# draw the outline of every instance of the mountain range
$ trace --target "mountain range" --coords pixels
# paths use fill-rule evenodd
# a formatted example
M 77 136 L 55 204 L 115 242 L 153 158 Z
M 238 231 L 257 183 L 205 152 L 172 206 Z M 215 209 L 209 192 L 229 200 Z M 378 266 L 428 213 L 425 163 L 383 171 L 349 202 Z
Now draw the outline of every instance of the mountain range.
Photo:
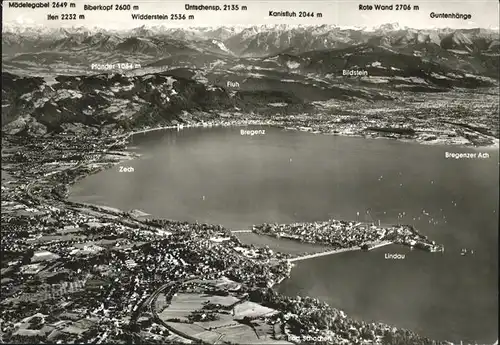
M 272 103 L 289 104 L 288 110 L 305 111 L 314 103 L 331 100 L 372 102 L 395 99 L 402 93 L 434 93 L 464 90 L 471 92 L 484 88 L 498 87 L 500 46 L 498 31 L 486 29 L 441 29 L 423 30 L 400 27 L 396 24 L 388 24 L 375 28 L 343 28 L 332 25 L 309 26 L 269 25 L 242 27 L 192 28 L 140 27 L 125 31 L 114 31 L 95 28 L 48 28 L 3 26 L 2 116 L 3 124 L 13 123 L 17 129 L 34 121 L 49 130 L 58 129 L 65 123 L 101 124 L 111 122 L 130 126 L 153 125 L 155 121 L 181 121 L 179 114 L 184 112 L 239 109 L 250 112 L 265 108 Z M 102 65 L 113 66 L 106 70 Z
M 344 28 L 333 25 L 307 26 L 280 25 L 267 25 L 244 27 L 190 28 L 150 27 L 143 26 L 125 31 L 114 31 L 96 28 L 92 29 L 82 27 L 72 28 L 45 28 L 4 25 L 3 29 L 2 46 L 4 52 L 35 52 L 46 49 L 70 49 L 82 45 L 88 48 L 97 48 L 103 51 L 111 50 L 121 45 L 121 48 L 133 50 L 133 44 L 125 42 L 130 38 L 143 39 L 144 45 L 153 44 L 159 39 L 201 42 L 206 40 L 218 42 L 216 44 L 239 56 L 262 56 L 276 53 L 293 47 L 297 52 L 316 50 L 339 48 L 360 44 L 373 43 L 397 49 L 418 45 L 434 45 L 446 50 L 456 50 L 471 53 L 499 53 L 500 40 L 498 30 L 484 29 L 420 29 L 402 28 L 395 24 L 386 24 L 370 30 L 359 28 Z M 153 51 L 143 46 L 146 53 L 162 52 L 161 48 Z

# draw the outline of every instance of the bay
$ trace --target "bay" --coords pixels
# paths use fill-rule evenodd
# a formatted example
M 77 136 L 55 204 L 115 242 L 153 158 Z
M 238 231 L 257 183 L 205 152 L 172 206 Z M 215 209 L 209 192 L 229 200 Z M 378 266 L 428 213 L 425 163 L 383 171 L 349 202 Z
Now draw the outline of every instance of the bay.
M 120 172 L 118 166 L 88 177 L 72 187 L 71 199 L 125 209 L 140 209 L 156 217 L 221 224 L 232 229 L 249 229 L 251 225 L 266 222 L 322 221 L 331 218 L 351 220 L 412 224 L 422 233 L 445 246 L 445 253 L 428 253 L 395 246 L 385 247 L 369 252 L 350 252 L 302 261 L 293 269 L 291 278 L 283 282 L 278 288 L 282 293 L 318 297 L 354 317 L 368 321 L 384 322 L 411 329 L 432 338 L 468 342 L 494 342 L 498 337 L 498 149 L 481 149 L 431 146 L 395 141 L 319 135 L 268 127 L 255 127 L 266 131 L 263 135 L 241 135 L 240 128 L 195 128 L 153 132 L 135 135 L 132 144 L 141 157 L 121 165 L 133 168 L 133 172 Z M 241 234 L 240 238 L 249 243 L 267 244 L 274 249 L 295 252 L 299 250 L 292 245 Z M 490 157 L 485 159 L 446 159 L 446 152 L 487 152 Z M 384 255 L 389 252 L 405 254 L 405 260 L 387 260 Z M 473 250 L 475 254 L 460 256 L 461 248 Z

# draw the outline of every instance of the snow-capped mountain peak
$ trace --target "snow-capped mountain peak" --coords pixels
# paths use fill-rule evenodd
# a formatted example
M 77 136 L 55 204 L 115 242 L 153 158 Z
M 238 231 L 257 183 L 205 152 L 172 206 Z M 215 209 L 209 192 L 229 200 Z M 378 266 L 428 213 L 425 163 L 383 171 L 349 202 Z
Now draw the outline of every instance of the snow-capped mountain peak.
M 213 39 L 211 42 L 224 52 L 231 53 L 231 52 L 224 44 L 224 43 L 217 40 Z

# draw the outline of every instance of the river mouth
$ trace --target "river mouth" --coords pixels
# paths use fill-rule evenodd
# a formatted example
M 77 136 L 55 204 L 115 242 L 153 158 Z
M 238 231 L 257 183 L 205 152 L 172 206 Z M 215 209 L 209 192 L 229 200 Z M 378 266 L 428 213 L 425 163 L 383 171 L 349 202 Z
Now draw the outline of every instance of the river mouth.
M 242 134 L 240 128 L 199 128 L 153 132 L 134 136 L 132 144 L 141 157 L 121 165 L 132 170 L 120 171 L 120 165 L 88 177 L 72 187 L 71 199 L 125 209 L 140 209 L 156 217 L 221 224 L 231 229 L 248 229 L 251 225 L 266 222 L 285 223 L 324 220 L 328 218 L 413 224 L 420 232 L 445 245 L 446 253 L 437 255 L 391 246 L 378 249 L 368 253 L 351 252 L 302 261 L 292 270 L 292 276 L 277 288 L 285 294 L 317 297 L 359 319 L 384 322 L 411 329 L 431 338 L 470 342 L 491 342 L 497 339 L 498 302 L 498 151 L 489 150 L 490 158 L 479 160 L 446 159 L 446 152 L 484 152 L 474 149 L 423 145 L 386 140 L 377 140 L 316 135 L 268 127 L 265 132 L 252 135 Z M 264 238 L 250 240 L 248 234 L 240 234 L 240 238 L 248 243 L 259 241 L 273 249 L 312 251 Z M 385 260 L 385 252 L 405 253 L 405 260 Z M 460 257 L 461 248 L 475 249 L 475 256 Z

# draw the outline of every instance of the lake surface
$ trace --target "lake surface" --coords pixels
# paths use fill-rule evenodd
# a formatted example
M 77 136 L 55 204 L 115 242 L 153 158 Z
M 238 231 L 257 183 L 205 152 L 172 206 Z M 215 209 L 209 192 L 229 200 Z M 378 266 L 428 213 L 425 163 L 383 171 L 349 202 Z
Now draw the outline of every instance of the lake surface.
M 72 199 L 125 209 L 140 209 L 158 217 L 221 224 L 233 229 L 248 229 L 253 223 L 272 222 L 316 221 L 331 218 L 389 223 L 405 223 L 414 225 L 420 232 L 445 245 L 445 253 L 431 253 L 394 246 L 385 247 L 369 252 L 351 252 L 302 261 L 293 269 L 291 278 L 277 288 L 285 294 L 315 296 L 359 319 L 384 322 L 414 330 L 432 338 L 468 342 L 494 342 L 498 337 L 498 181 L 499 171 L 498 150 L 430 146 L 387 140 L 373 140 L 312 134 L 259 126 L 266 131 L 265 135 L 248 136 L 240 135 L 240 128 L 189 129 L 153 132 L 134 136 L 132 145 L 143 157 L 123 164 L 134 168 L 134 172 L 119 172 L 119 166 L 86 178 L 72 188 Z M 489 152 L 489 159 L 454 160 L 445 158 L 445 152 Z M 249 243 L 267 244 L 275 249 L 281 247 L 278 242 L 241 234 L 241 238 Z M 405 260 L 385 260 L 385 253 L 404 253 Z M 461 248 L 473 249 L 475 254 L 460 256 Z M 295 247 L 288 242 L 282 247 L 292 253 Z

